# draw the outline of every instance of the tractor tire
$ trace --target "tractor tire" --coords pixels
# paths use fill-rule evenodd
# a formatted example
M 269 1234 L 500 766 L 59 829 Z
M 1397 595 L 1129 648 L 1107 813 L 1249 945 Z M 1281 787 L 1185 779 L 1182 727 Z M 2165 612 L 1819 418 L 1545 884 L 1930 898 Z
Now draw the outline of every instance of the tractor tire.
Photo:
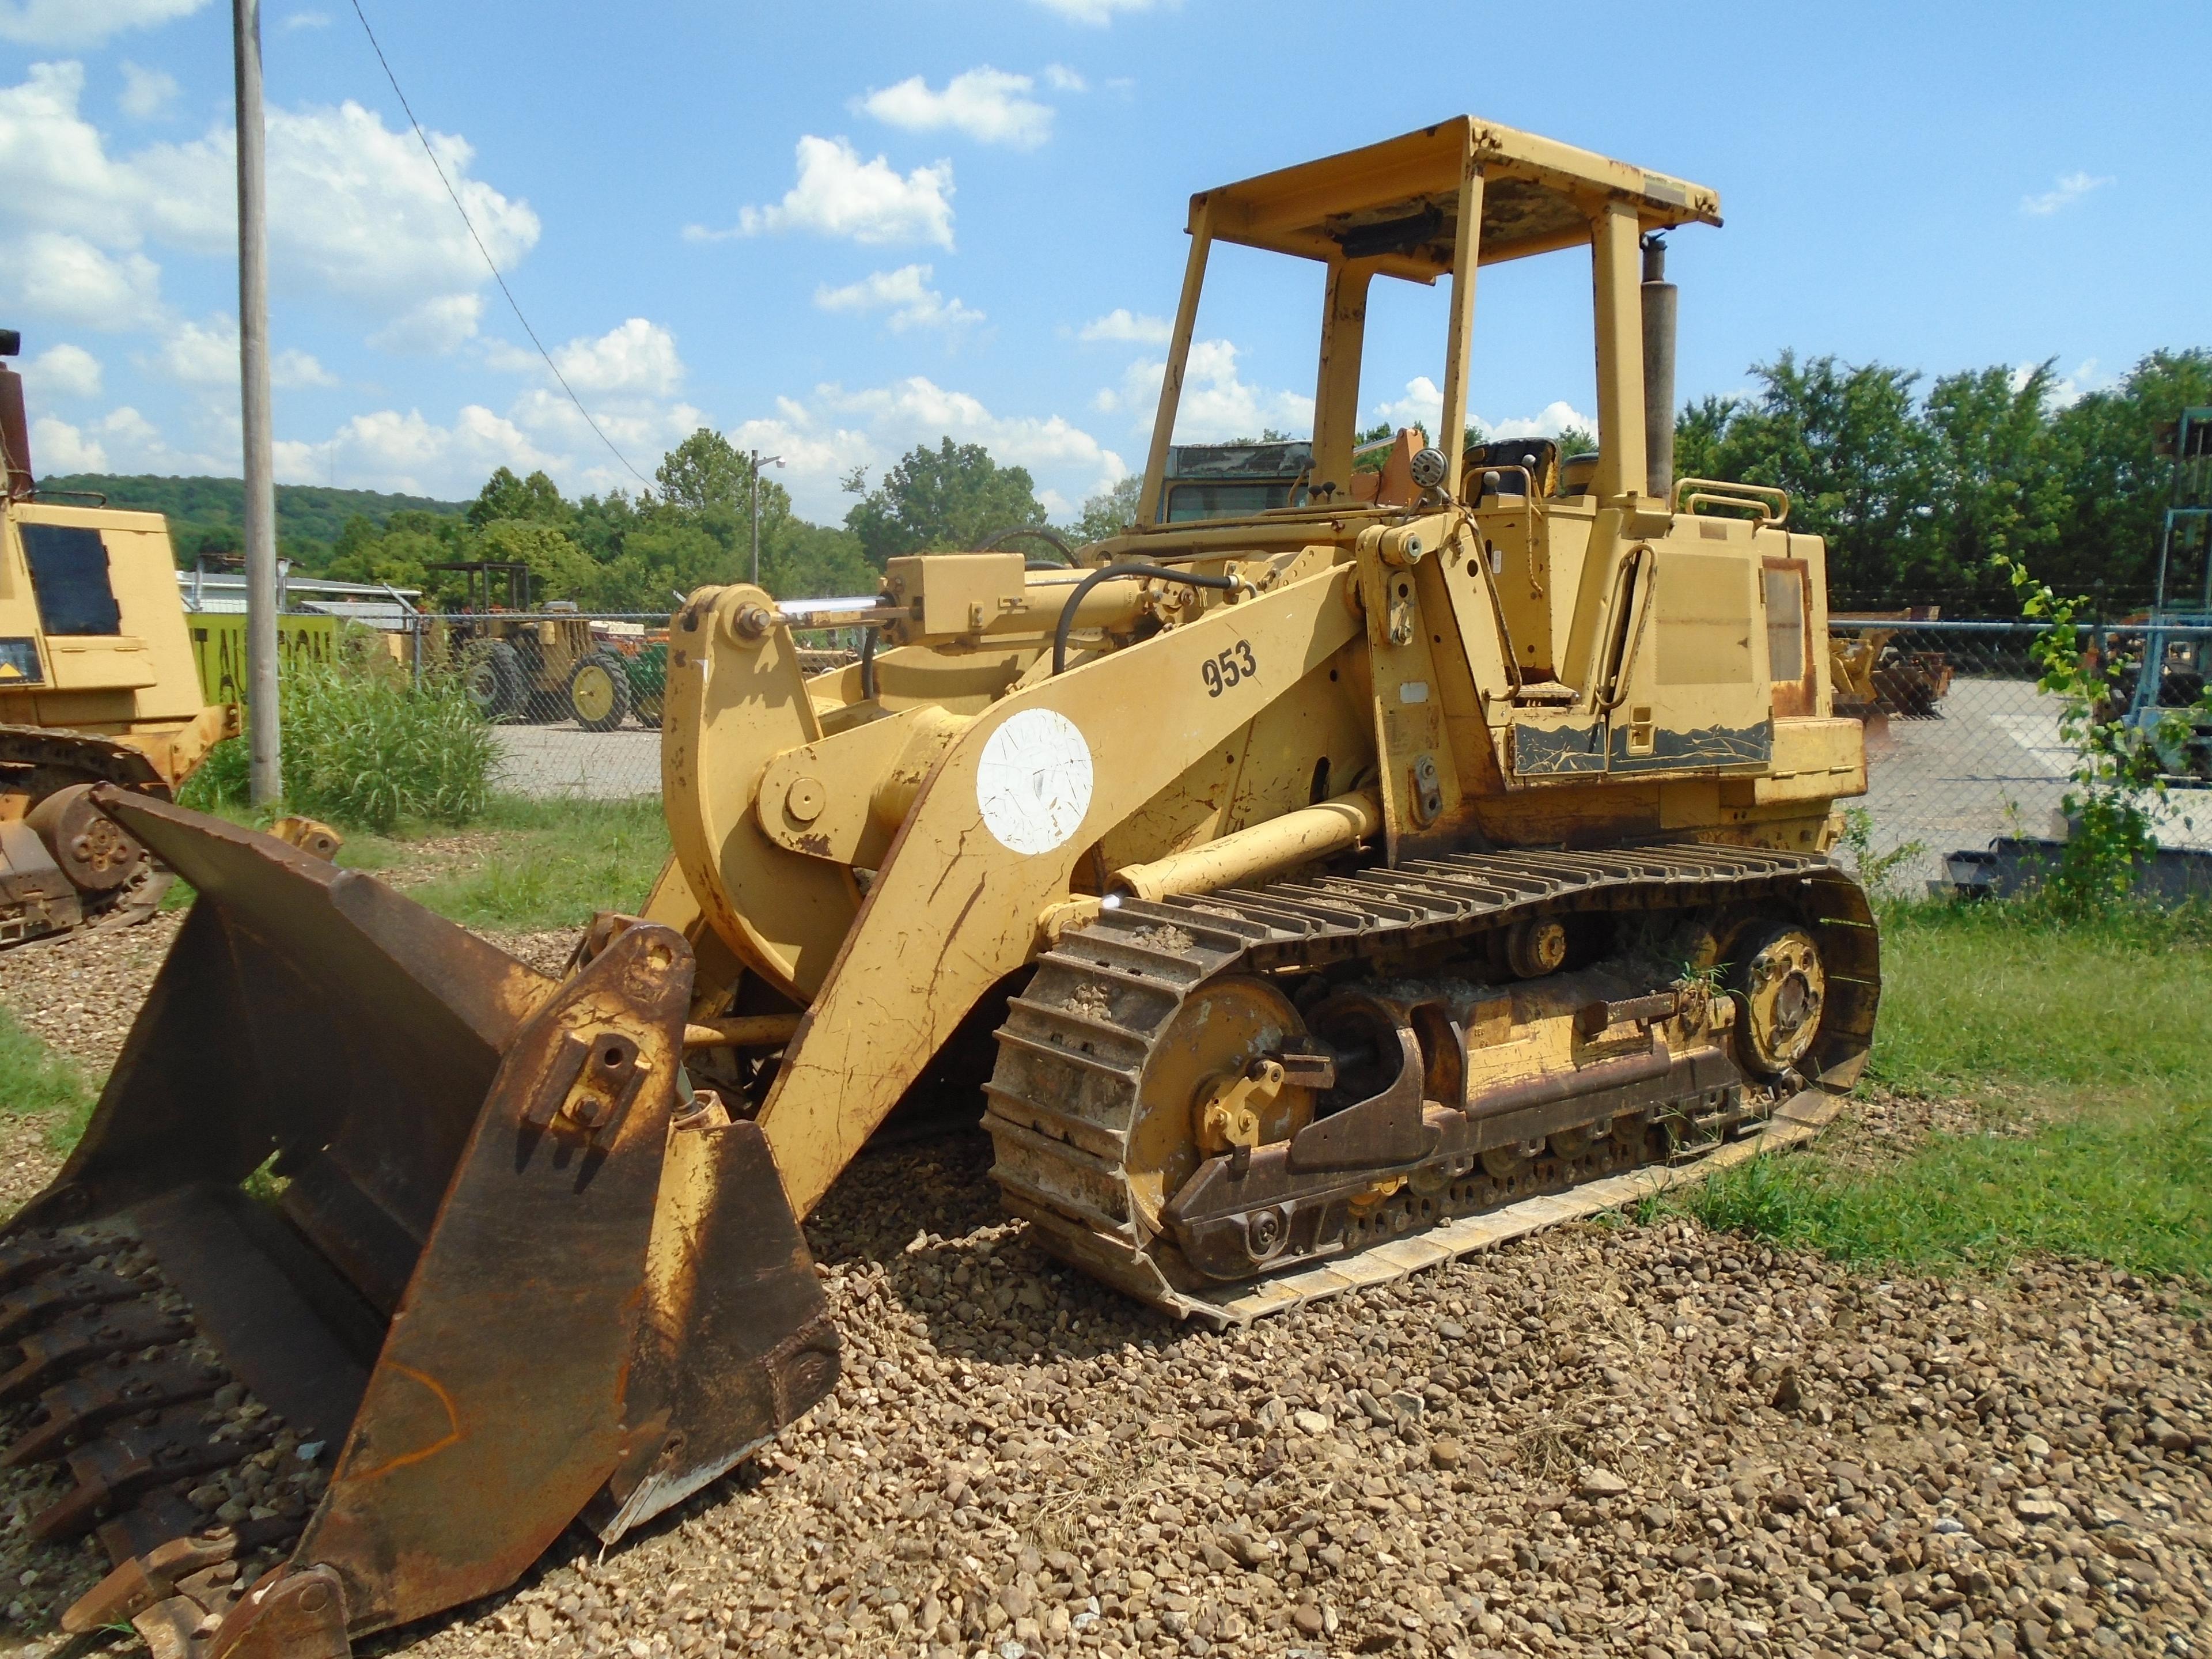
M 619 728 L 630 713 L 631 690 L 626 665 L 613 653 L 599 651 L 583 658 L 571 672 L 567 689 L 568 708 L 579 726 L 586 731 L 604 732 Z
M 511 720 L 521 708 L 526 690 L 526 676 L 518 652 L 506 641 L 493 640 L 471 647 L 464 659 L 462 671 L 464 686 L 471 702 L 488 722 Z

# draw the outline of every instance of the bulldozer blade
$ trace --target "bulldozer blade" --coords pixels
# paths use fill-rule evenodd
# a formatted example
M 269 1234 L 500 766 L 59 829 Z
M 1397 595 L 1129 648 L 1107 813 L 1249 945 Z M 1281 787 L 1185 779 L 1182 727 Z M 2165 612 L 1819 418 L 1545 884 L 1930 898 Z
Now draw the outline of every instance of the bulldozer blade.
M 297 1541 L 258 1596 L 209 1592 L 222 1626 L 204 1654 L 282 1652 L 400 1624 L 505 1588 L 580 1516 L 608 1540 L 713 1480 L 826 1394 L 837 1375 L 837 1336 L 765 1139 L 680 1073 L 694 963 L 679 933 L 635 925 L 562 980 L 540 974 L 381 885 L 273 838 L 139 796 L 102 789 L 98 803 L 198 892 L 72 1158 L 0 1235 L 0 1262 L 14 1278 L 0 1369 L 46 1407 L 19 1425 L 27 1461 L 63 1458 L 77 1483 L 37 1520 L 55 1538 L 96 1528 L 129 1581 L 160 1588 L 161 1550 L 204 1530 L 223 1448 L 284 1475 L 303 1462 L 330 1471 L 319 1498 L 270 1514 L 265 1479 L 238 1532 Z

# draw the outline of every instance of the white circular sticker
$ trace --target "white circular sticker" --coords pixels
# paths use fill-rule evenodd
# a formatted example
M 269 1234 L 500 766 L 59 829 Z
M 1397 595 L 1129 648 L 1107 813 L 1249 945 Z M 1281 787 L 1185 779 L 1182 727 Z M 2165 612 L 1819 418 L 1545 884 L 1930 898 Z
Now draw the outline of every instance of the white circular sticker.
M 980 758 L 976 784 L 978 805 L 987 829 L 1009 850 L 1022 854 L 1042 854 L 1060 847 L 1078 831 L 1088 811 L 1093 793 L 1093 759 L 1080 730 L 1065 716 L 1051 709 L 1036 708 L 1019 711 L 1005 720 L 988 738 Z

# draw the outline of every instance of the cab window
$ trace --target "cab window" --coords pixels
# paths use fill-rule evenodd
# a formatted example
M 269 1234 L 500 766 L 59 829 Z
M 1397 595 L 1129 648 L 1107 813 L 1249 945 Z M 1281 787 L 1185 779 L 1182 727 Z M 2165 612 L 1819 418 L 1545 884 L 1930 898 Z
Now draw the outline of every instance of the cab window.
M 57 635 L 116 635 L 121 633 L 119 609 L 111 582 L 107 552 L 99 531 L 88 527 L 46 524 L 25 524 L 21 532 L 43 626 L 47 634 Z

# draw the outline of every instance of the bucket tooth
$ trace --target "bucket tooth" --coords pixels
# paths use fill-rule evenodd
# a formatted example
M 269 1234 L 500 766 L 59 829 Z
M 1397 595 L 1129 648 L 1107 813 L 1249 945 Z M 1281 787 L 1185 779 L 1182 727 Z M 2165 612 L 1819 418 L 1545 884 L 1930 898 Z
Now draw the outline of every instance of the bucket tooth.
M 0 1401 L 20 1400 L 88 1361 L 170 1343 L 191 1334 L 191 1324 L 187 1316 L 141 1301 L 110 1306 L 86 1308 L 65 1316 L 24 1340 L 12 1351 L 12 1364 L 0 1377 Z M 9 1364 L 9 1354 L 0 1352 L 0 1364 Z
M 207 1397 L 228 1379 L 221 1367 L 181 1352 L 171 1352 L 149 1363 L 118 1358 L 46 1390 L 40 1401 L 44 1412 L 0 1457 L 0 1468 L 15 1468 L 58 1458 L 82 1437 L 116 1418 Z
M 22 1234 L 0 1244 L 0 1291 L 8 1291 L 57 1267 L 89 1261 L 98 1253 L 97 1247 L 87 1239 L 48 1232 Z
M 21 1334 L 64 1312 L 126 1301 L 143 1293 L 143 1285 L 106 1271 L 76 1266 L 50 1272 L 11 1294 L 0 1298 L 0 1341 L 14 1341 Z
M 267 1430 L 257 1429 L 234 1436 L 205 1420 L 211 1414 L 198 1405 L 176 1406 L 155 1414 L 152 1422 L 122 1425 L 70 1455 L 67 1466 L 76 1485 L 30 1522 L 34 1537 L 50 1542 L 82 1534 L 150 1486 L 226 1468 L 261 1450 L 270 1437 Z

